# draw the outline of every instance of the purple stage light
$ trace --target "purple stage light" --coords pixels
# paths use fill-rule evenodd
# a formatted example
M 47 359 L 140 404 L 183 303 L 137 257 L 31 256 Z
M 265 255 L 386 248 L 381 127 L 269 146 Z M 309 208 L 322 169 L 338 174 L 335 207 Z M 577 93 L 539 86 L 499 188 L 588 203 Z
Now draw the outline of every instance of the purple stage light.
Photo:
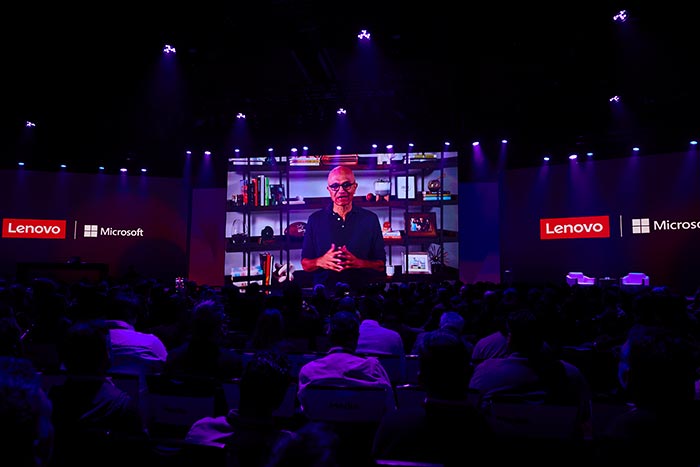
M 167 54 L 174 53 L 176 53 L 176 49 L 175 48 L 168 44 L 167 43 L 164 47 L 163 52 Z
M 571 160 L 574 160 L 578 158 L 577 154 L 572 154 L 567 157 Z
M 348 112 L 343 108 L 339 108 L 336 113 L 339 115 L 344 115 Z
M 36 124 L 30 121 L 26 121 L 26 122 L 25 126 L 28 127 L 35 127 L 36 125 Z
M 619 95 L 615 95 L 609 99 L 609 102 L 619 102 L 621 99 Z
M 621 10 L 620 12 L 613 16 L 613 21 L 618 22 L 626 22 L 628 16 L 626 10 Z
M 369 40 L 370 38 L 370 33 L 367 32 L 367 30 L 363 29 L 360 34 L 357 35 L 358 39 L 363 40 Z
M 236 116 L 237 119 L 246 119 L 246 115 L 242 113 L 239 112 Z

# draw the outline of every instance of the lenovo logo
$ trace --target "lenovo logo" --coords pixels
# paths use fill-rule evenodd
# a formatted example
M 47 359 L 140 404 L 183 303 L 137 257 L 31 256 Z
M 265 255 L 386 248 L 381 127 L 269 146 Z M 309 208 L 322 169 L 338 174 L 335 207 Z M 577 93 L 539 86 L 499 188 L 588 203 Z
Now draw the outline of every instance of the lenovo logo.
M 60 220 L 19 219 L 7 219 L 3 219 L 2 234 L 2 238 L 26 238 L 49 239 L 66 239 L 66 220 Z
M 540 219 L 540 240 L 564 239 L 585 238 L 610 238 L 610 225 L 608 216 L 590 216 L 588 217 L 576 217 L 560 218 Z

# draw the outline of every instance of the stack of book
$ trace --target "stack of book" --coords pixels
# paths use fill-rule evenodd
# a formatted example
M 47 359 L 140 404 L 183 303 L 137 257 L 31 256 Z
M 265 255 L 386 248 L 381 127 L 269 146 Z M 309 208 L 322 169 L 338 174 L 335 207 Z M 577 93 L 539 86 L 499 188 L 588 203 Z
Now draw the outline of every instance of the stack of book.
M 451 191 L 431 192 L 424 191 L 422 193 L 423 201 L 442 201 L 451 200 Z
M 289 159 L 289 166 L 319 166 L 321 161 L 321 156 L 291 156 Z

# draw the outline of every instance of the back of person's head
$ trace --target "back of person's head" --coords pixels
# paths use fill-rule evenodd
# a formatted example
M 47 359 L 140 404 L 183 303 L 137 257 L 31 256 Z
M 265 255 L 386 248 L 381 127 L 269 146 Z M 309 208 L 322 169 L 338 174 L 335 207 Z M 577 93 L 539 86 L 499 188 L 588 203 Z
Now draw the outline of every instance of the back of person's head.
M 338 445 L 338 437 L 328 424 L 317 422 L 308 422 L 301 427 L 290 437 L 283 438 L 274 446 L 269 459 L 264 467 L 336 467 L 340 465 L 337 458 Z
M 258 317 L 250 342 L 252 348 L 260 350 L 265 349 L 270 349 L 281 341 L 285 335 L 284 318 L 282 312 L 277 308 L 265 308 Z
M 508 344 L 510 352 L 517 352 L 529 356 L 536 355 L 541 352 L 544 343 L 542 330 L 534 313 L 528 309 L 519 309 L 508 314 L 506 323 L 508 331 Z
M 439 329 L 449 331 L 459 335 L 462 333 L 464 326 L 464 320 L 460 314 L 456 312 L 452 311 L 446 311 L 440 316 L 439 325 Z
M 377 321 L 381 320 L 383 313 L 384 302 L 380 296 L 374 295 L 367 295 L 359 298 L 358 301 L 358 310 L 362 319 L 368 319 Z
M 68 330 L 60 346 L 60 357 L 68 373 L 80 375 L 101 375 L 106 373 L 110 366 L 110 340 L 108 327 L 101 321 L 95 320 L 74 323 Z
M 194 307 L 192 315 L 192 339 L 200 341 L 205 340 L 214 341 L 219 338 L 223 333 L 224 320 L 225 318 L 223 305 L 212 299 L 205 299 L 198 302 Z
M 242 415 L 258 415 L 269 416 L 281 405 L 292 378 L 290 364 L 288 358 L 284 353 L 268 351 L 258 351 L 246 365 L 243 372 L 240 383 L 240 399 L 239 410 Z
M 38 374 L 30 361 L 23 358 L 0 356 L 0 450 L 9 465 L 24 467 L 41 467 L 49 465 L 51 459 L 53 444 L 53 426 L 51 420 L 51 404 L 41 387 Z
M 301 305 L 303 301 L 303 290 L 300 284 L 296 281 L 286 281 L 282 287 L 282 297 L 287 306 L 291 307 L 295 306 L 297 307 Z
M 451 332 L 434 331 L 425 334 L 423 340 L 423 347 L 420 355 L 418 376 L 421 384 L 429 396 L 440 399 L 460 399 L 464 396 L 468 383 L 468 356 L 460 339 Z
M 354 297 L 350 295 L 346 295 L 338 299 L 336 303 L 336 312 L 340 311 L 353 312 L 357 311 L 357 306 L 356 301 Z
M 694 385 L 695 375 L 694 353 L 688 341 L 671 330 L 656 326 L 638 325 L 631 327 L 626 341 L 621 348 L 618 370 L 620 384 L 634 403 L 647 406 L 660 406 L 686 402 L 693 399 L 695 389 Z
M 14 316 L 2 316 L 0 319 L 0 356 L 5 356 L 22 357 L 24 354 L 22 340 L 22 330 Z
M 134 325 L 137 321 L 141 314 L 143 306 L 137 295 L 131 291 L 123 290 L 117 290 L 108 298 L 105 319 L 122 321 Z
M 345 311 L 339 311 L 331 315 L 328 334 L 331 345 L 335 346 L 339 346 L 355 351 L 359 337 L 359 326 L 360 322 L 357 313 Z

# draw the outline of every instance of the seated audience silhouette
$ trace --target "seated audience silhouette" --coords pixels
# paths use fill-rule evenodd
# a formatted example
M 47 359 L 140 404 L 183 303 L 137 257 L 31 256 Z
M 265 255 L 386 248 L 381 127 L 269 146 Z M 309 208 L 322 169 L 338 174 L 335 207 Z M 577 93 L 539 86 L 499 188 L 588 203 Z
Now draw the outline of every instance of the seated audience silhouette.
M 187 442 L 228 448 L 231 464 L 241 467 L 254 467 L 263 465 L 271 449 L 280 439 L 291 435 L 287 430 L 280 429 L 273 416 L 273 412 L 281 405 L 291 381 L 290 366 L 286 355 L 278 352 L 260 351 L 255 354 L 245 367 L 240 383 L 240 398 L 238 407 L 230 410 L 225 416 L 203 418 L 194 423 L 185 438 Z
M 7 465 L 22 467 L 45 467 L 51 464 L 54 444 L 53 429 L 51 418 L 52 405 L 41 387 L 38 373 L 29 359 L 9 356 L 0 356 L 0 449 Z
M 542 338 L 542 331 L 534 313 L 528 310 L 520 310 L 509 313 L 507 321 L 508 356 L 504 358 L 491 358 L 484 360 L 474 368 L 469 387 L 478 390 L 486 399 L 505 395 L 516 396 L 526 396 L 534 394 L 543 394 L 543 402 L 562 405 L 574 405 L 578 407 L 578 424 L 580 437 L 590 432 L 591 391 L 588 382 L 578 368 L 567 362 L 556 358 Z
M 166 346 L 156 335 L 138 330 L 135 326 L 142 305 L 138 297 L 133 292 L 123 291 L 117 291 L 107 298 L 106 322 L 110 330 L 110 337 L 112 353 L 112 371 L 130 373 L 149 374 L 162 372 L 167 358 L 168 352 Z
M 311 404 L 312 400 L 307 400 L 307 389 L 319 386 L 326 386 L 348 388 L 382 388 L 386 390 L 385 403 L 385 413 L 396 409 L 395 394 L 389 376 L 377 357 L 371 356 L 360 356 L 355 353 L 359 337 L 360 320 L 355 312 L 338 311 L 330 318 L 329 331 L 329 349 L 326 355 L 304 364 L 299 371 L 297 397 L 302 408 Z M 339 438 L 339 451 L 345 463 L 366 463 L 371 457 L 371 444 L 378 422 L 344 423 L 340 421 L 332 424 Z
M 359 336 L 359 319 L 356 314 L 344 311 L 338 311 L 331 317 L 329 329 L 329 342 L 331 346 L 326 355 L 304 364 L 300 369 L 298 376 L 298 398 L 303 407 L 306 395 L 305 391 L 308 386 L 315 385 L 335 385 L 345 387 L 387 387 L 387 410 L 395 410 L 395 398 L 392 385 L 386 372 L 377 358 L 371 356 L 367 357 L 355 355 Z
M 382 324 L 384 302 L 380 295 L 369 295 L 361 297 L 358 301 L 358 308 L 361 320 L 358 343 L 356 347 L 356 352 L 360 354 L 365 354 L 379 356 L 383 355 L 388 356 L 394 356 L 399 358 L 398 372 L 395 376 L 395 381 L 404 381 L 406 369 L 405 352 L 403 341 L 401 336 L 397 331 L 386 328 Z
M 467 458 L 488 452 L 487 447 L 492 440 L 491 430 L 477 403 L 469 397 L 468 382 L 468 356 L 460 339 L 451 332 L 437 330 L 424 334 L 420 355 L 418 381 L 425 391 L 426 399 L 424 403 L 408 407 L 402 407 L 384 416 L 375 435 L 372 453 L 373 458 L 380 459 L 427 462 L 445 465 L 462 465 Z
M 107 372 L 111 368 L 109 331 L 102 321 L 88 321 L 74 324 L 68 331 L 60 347 L 61 360 L 66 372 L 66 379 L 64 383 L 52 386 L 48 394 L 53 404 L 53 419 L 57 440 L 78 439 L 85 433 L 92 433 L 96 435 L 109 433 L 130 436 L 146 436 L 145 418 L 136 399 L 113 383 Z
M 601 436 L 599 461 L 604 465 L 613 465 L 656 462 L 661 462 L 666 465 L 698 465 L 700 458 L 697 448 L 697 440 L 700 436 L 700 429 L 697 423 L 699 412 L 694 395 L 695 389 L 696 361 L 693 354 L 693 348 L 685 336 L 661 326 L 636 324 L 630 330 L 619 354 L 618 375 L 623 397 L 629 404 L 629 409 L 609 421 Z
M 303 425 L 289 436 L 281 439 L 273 448 L 265 467 L 297 467 L 302 466 L 325 467 L 340 467 L 341 463 L 338 457 L 338 438 L 336 434 L 328 424 L 317 422 L 310 422 Z
M 190 336 L 187 341 L 169 352 L 164 367 L 164 373 L 194 376 L 224 380 L 240 377 L 242 372 L 243 365 L 241 355 L 234 350 L 224 347 L 223 342 L 225 331 L 225 318 L 223 305 L 211 299 L 200 300 L 195 306 L 192 315 Z

